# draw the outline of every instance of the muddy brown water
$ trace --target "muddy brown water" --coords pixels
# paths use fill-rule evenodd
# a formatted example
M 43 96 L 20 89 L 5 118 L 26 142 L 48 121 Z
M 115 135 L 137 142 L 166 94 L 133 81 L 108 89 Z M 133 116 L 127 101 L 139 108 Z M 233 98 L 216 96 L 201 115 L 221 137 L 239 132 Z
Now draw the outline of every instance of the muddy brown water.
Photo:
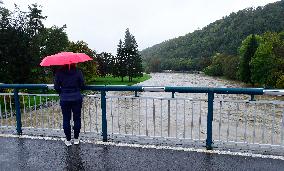
M 161 137 L 186 138 L 198 140 L 202 140 L 206 139 L 207 117 L 207 94 L 189 93 L 175 93 L 175 98 L 171 98 L 173 94 L 162 92 L 142 92 L 138 93 L 139 97 L 134 97 L 134 92 L 107 92 L 107 110 L 108 132 L 110 134 L 144 135 L 155 137 Z M 271 104 L 272 100 L 268 101 L 249 101 L 251 96 L 245 95 L 214 95 L 213 140 L 244 142 L 270 144 L 282 144 L 282 129 L 283 101 L 278 101 L 277 104 Z M 177 86 L 200 87 L 217 87 L 240 88 L 245 86 L 236 82 L 207 76 L 200 74 L 178 73 L 151 73 L 152 78 L 138 84 L 144 86 Z M 32 110 L 24 113 L 22 118 L 24 127 L 55 128 L 60 129 L 62 126 L 62 118 L 58 102 L 54 102 L 53 106 L 48 106 L 40 108 L 36 111 Z M 95 132 L 100 134 L 101 130 L 101 120 L 100 95 L 96 93 L 97 97 L 85 97 L 82 121 L 82 132 Z M 15 125 L 14 119 L 1 119 L 2 125 Z

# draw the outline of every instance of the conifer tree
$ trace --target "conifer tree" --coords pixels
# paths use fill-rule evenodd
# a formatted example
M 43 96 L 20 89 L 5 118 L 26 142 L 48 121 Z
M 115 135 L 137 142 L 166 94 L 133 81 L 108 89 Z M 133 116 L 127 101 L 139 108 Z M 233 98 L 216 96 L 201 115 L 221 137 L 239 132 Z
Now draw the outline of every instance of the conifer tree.
M 242 55 L 241 53 L 241 58 L 239 70 L 239 74 L 240 80 L 246 83 L 252 83 L 251 76 L 251 68 L 250 64 L 251 60 L 253 57 L 258 47 L 258 44 L 255 36 L 254 33 L 251 37 L 250 35 L 247 45 L 244 45 L 244 49 Z
M 124 51 L 123 43 L 120 39 L 118 44 L 116 60 L 115 67 L 116 71 L 114 72 L 115 74 L 113 75 L 121 77 L 123 82 L 123 79 L 126 75 L 127 77 L 127 66 L 126 68 L 127 63 Z
M 142 70 L 143 72 L 142 65 L 142 60 L 140 55 L 138 51 L 138 46 L 134 36 L 130 33 L 129 29 L 127 27 L 125 34 L 125 36 L 122 48 L 122 57 L 121 57 L 124 61 L 124 67 L 126 68 L 127 72 L 127 76 L 129 77 L 129 81 L 132 81 L 132 78 L 138 77 L 142 75 Z

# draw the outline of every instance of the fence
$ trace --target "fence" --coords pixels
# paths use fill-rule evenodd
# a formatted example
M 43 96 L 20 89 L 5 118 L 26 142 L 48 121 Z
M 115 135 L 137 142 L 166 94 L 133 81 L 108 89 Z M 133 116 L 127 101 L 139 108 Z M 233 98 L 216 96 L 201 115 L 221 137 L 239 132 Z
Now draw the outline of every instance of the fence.
M 103 142 L 120 136 L 161 139 L 166 140 L 171 139 L 188 141 L 201 143 L 205 142 L 207 149 L 212 149 L 212 143 L 216 146 L 221 146 L 229 143 L 238 144 L 243 144 L 274 145 L 283 147 L 284 105 L 284 101 L 270 100 L 254 100 L 254 95 L 270 94 L 275 95 L 283 95 L 283 90 L 244 89 L 236 88 L 213 88 L 191 87 L 153 87 L 131 86 L 86 86 L 87 91 L 88 89 L 101 94 L 85 95 L 82 112 L 82 134 L 102 135 Z M 31 94 L 19 93 L 19 89 L 40 89 L 53 88 L 49 85 L 37 84 L 27 84 L 17 85 L 1 84 L 0 88 L 7 88 L 14 89 L 14 93 L 1 93 L 0 110 L 0 125 L 1 129 L 16 129 L 18 134 L 22 134 L 22 130 L 46 130 L 48 131 L 57 130 L 62 133 L 62 117 L 57 94 Z M 218 94 L 246 94 L 252 97 L 249 99 L 225 99 Z M 176 97 L 176 94 L 184 94 L 199 93 L 207 95 L 207 98 Z M 133 92 L 130 94 L 106 95 L 106 92 L 122 92 Z M 137 92 L 147 92 L 151 92 L 152 96 L 147 96 Z M 164 96 L 155 97 L 155 92 L 159 92 Z

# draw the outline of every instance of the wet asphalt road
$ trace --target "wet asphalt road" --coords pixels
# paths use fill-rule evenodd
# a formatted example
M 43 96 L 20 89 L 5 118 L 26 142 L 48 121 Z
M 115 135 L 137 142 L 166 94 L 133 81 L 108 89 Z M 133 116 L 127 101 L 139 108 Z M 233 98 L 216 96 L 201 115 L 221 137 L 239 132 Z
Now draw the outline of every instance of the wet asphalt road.
M 195 152 L 178 151 L 166 149 L 157 149 L 126 147 L 119 147 L 111 145 L 100 145 L 88 143 L 82 143 L 78 146 L 66 147 L 62 141 L 30 139 L 24 138 L 12 138 L 0 137 L 0 170 L 11 170 L 15 171 L 20 170 L 30 170 L 34 171 L 43 170 L 284 170 L 284 161 L 282 160 L 257 158 L 249 157 L 226 155 L 210 154 Z

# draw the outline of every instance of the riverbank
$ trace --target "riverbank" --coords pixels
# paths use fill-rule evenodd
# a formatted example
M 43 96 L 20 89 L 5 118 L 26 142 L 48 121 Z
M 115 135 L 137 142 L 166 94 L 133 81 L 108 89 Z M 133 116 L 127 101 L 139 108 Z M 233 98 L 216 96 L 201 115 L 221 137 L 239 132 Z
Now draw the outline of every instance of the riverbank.
M 90 83 L 90 84 L 101 85 L 126 85 L 130 86 L 147 80 L 151 78 L 151 75 L 149 74 L 143 74 L 143 77 L 141 77 L 133 78 L 133 81 L 131 82 L 128 81 L 128 77 L 124 77 L 123 81 L 122 82 L 121 77 L 111 77 L 113 76 L 100 77 L 96 78 L 95 81 Z
M 134 96 L 134 92 L 108 91 L 107 94 L 106 103 L 108 127 L 108 133 L 115 139 L 124 138 L 115 135 L 133 135 L 151 137 L 157 137 L 168 138 L 172 138 L 179 141 L 184 140 L 182 143 L 190 145 L 194 139 L 194 143 L 205 145 L 204 142 L 206 140 L 207 116 L 208 111 L 207 94 L 203 93 L 175 93 L 173 99 L 171 93 L 163 92 L 141 92 L 137 93 L 138 97 Z M 227 142 L 229 141 L 241 143 L 258 143 L 279 145 L 282 140 L 281 136 L 283 107 L 283 102 L 279 101 L 250 101 L 251 97 L 249 95 L 223 94 L 225 95 L 216 94 L 214 98 L 212 130 L 212 136 L 216 147 L 222 146 L 222 142 Z M 135 84 L 141 86 L 177 86 L 200 87 L 227 87 L 238 88 L 242 86 L 231 81 L 214 78 L 200 74 L 174 73 L 151 73 L 152 78 L 140 83 Z M 26 105 L 23 111 L 22 116 L 23 127 L 26 128 L 32 127 L 39 128 L 62 129 L 62 117 L 60 106 L 57 101 L 46 102 L 46 97 L 40 97 L 42 103 L 35 102 L 41 106 Z M 100 92 L 89 91 L 96 96 L 85 96 L 82 112 L 82 134 L 91 132 L 100 135 L 102 127 L 102 116 Z M 9 115 L 10 110 L 4 108 L 0 117 L 4 119 L 0 122 L 2 125 L 15 127 L 16 124 L 14 115 Z M 6 99 L 8 107 L 10 100 Z M 34 98 L 31 96 L 31 103 Z

